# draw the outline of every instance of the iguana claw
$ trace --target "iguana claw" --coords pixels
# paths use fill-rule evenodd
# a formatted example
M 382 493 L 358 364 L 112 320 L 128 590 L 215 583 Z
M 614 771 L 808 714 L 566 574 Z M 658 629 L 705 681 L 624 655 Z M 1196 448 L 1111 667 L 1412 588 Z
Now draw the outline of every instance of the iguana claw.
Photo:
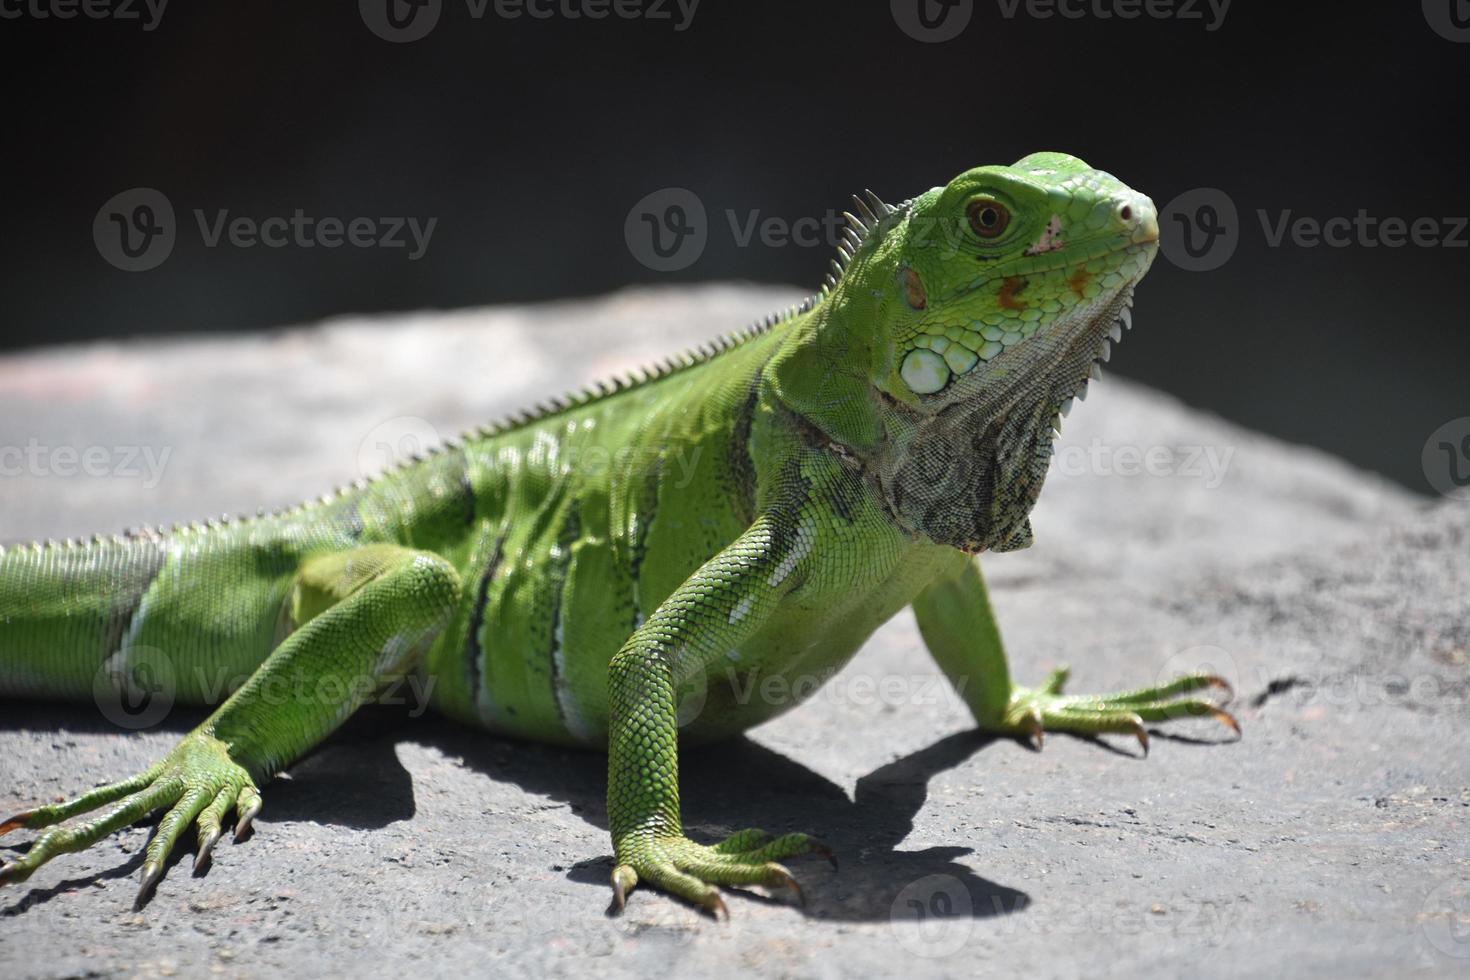
M 203 832 L 200 840 L 193 866 L 195 874 L 202 873 L 212 859 L 212 852 L 221 835 L 221 831 L 217 828 Z
M 620 865 L 615 868 L 611 879 L 614 891 L 614 904 L 618 912 L 622 912 L 626 906 L 626 894 L 637 884 L 637 874 L 630 865 Z
M 1211 687 L 1220 689 L 1224 692 L 1223 703 L 1227 704 L 1234 700 L 1235 694 L 1233 686 L 1224 678 L 1218 675 L 1210 674 L 1189 675 L 1198 679 L 1202 687 Z
M 625 907 L 627 893 L 641 881 L 685 899 L 716 918 L 728 918 L 728 909 L 715 885 L 757 885 L 788 888 L 804 906 L 806 896 L 794 876 L 776 860 L 806 853 L 821 853 L 836 867 L 836 859 L 828 847 L 806 834 L 791 834 L 772 840 L 762 830 L 742 830 L 716 845 L 700 845 L 682 836 L 647 836 L 626 840 L 619 848 L 619 862 L 612 875 L 615 908 L 620 911 Z
M 1185 675 L 1161 686 L 1101 696 L 1068 696 L 1061 693 L 1067 677 L 1066 667 L 1053 672 L 1037 689 L 1016 689 L 1004 718 L 996 726 L 983 726 L 1006 734 L 1021 735 L 1031 738 L 1040 750 L 1045 731 L 1062 731 L 1085 735 L 1130 734 L 1138 741 L 1144 756 L 1148 755 L 1150 743 L 1145 723 L 1167 721 L 1185 717 L 1214 717 L 1240 738 L 1241 731 L 1238 721 L 1214 702 L 1196 698 L 1176 699 L 1178 695 L 1211 687 L 1223 689 L 1230 698 L 1234 691 L 1223 678 L 1212 674 Z
M 234 833 L 234 838 L 237 842 L 246 838 L 252 831 L 254 818 L 258 815 L 263 805 L 262 798 L 253 786 L 247 786 L 241 790 L 238 800 L 239 814 Z
M 805 907 L 806 903 L 806 899 L 805 894 L 799 882 L 792 876 L 788 875 L 784 882 L 785 886 L 792 891 L 795 895 L 799 905 Z
M 219 834 L 221 820 L 232 808 L 241 810 L 240 828 L 248 830 L 250 820 L 260 809 L 260 798 L 249 773 L 231 758 L 228 747 L 205 732 L 189 733 L 163 761 L 131 778 L 90 791 L 73 800 L 37 808 L 8 818 L 2 826 L 7 830 L 18 828 L 45 829 L 25 854 L 0 868 L 0 884 L 24 881 L 40 867 L 61 854 L 85 849 L 104 837 L 135 822 L 154 811 L 165 811 L 146 850 L 135 908 L 142 906 L 163 874 L 169 855 L 189 824 L 199 821 L 200 847 L 195 866 L 203 867 Z M 71 818 L 101 809 L 101 813 L 74 823 L 64 823 Z
M 139 888 L 134 901 L 134 911 L 142 910 L 152 890 L 163 873 L 164 867 L 162 862 L 150 862 L 144 864 L 141 876 Z
M 837 857 L 835 853 L 830 847 L 818 840 L 813 838 L 809 838 L 809 848 L 810 852 L 826 858 L 831 865 L 834 871 L 840 870 Z
M 1239 722 L 1234 716 L 1222 709 L 1218 708 L 1210 714 L 1232 730 L 1237 737 L 1242 737 L 1242 731 Z
M 0 823 L 0 837 L 15 830 L 20 829 L 26 826 L 28 821 L 33 818 L 36 812 L 35 810 L 28 810 L 17 813 Z

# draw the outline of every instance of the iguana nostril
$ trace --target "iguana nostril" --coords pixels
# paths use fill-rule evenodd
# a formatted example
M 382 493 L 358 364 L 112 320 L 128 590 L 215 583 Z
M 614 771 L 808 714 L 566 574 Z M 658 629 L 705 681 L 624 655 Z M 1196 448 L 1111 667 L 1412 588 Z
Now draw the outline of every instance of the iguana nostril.
M 1151 201 L 1136 195 L 1130 200 L 1119 202 L 1114 211 L 1119 230 L 1129 235 L 1134 243 L 1145 243 L 1156 241 L 1158 236 L 1157 214 Z

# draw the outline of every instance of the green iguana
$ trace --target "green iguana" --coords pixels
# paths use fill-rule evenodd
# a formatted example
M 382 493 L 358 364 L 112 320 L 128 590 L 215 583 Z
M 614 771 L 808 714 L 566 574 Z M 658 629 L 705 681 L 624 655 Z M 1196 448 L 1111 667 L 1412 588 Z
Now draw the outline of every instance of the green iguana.
M 911 604 L 925 643 L 984 731 L 1041 740 L 1043 731 L 1134 734 L 1147 749 L 1144 723 L 1195 715 L 1235 722 L 1209 699 L 1183 696 L 1224 682 L 1204 673 L 1109 697 L 1064 696 L 1062 670 L 1032 689 L 1014 685 L 975 555 L 1030 545 L 1029 513 L 1042 486 L 1059 420 L 1130 323 L 1131 296 L 1158 248 L 1153 202 L 1068 154 L 1038 152 L 1010 166 L 979 166 L 898 206 L 857 196 L 832 273 L 816 297 L 708 348 L 454 441 L 374 479 L 272 515 L 59 544 L 21 545 L 0 553 L 0 695 L 88 700 L 99 677 L 129 684 L 140 661 L 165 656 L 178 703 L 218 703 L 211 715 L 146 772 L 4 820 L 0 832 L 51 827 L 0 871 L 0 882 L 21 882 L 56 855 L 82 849 L 154 811 L 166 810 L 146 851 L 138 900 L 145 900 L 181 835 L 197 824 L 197 868 L 207 862 L 229 812 L 242 836 L 261 807 L 260 787 L 322 740 L 380 688 L 417 671 L 432 679 L 432 704 L 448 716 L 509 736 L 606 749 L 615 903 L 641 881 L 721 914 L 720 884 L 799 888 L 780 860 L 826 849 L 811 835 L 743 830 L 712 846 L 688 840 L 681 827 L 678 742 L 740 733 L 794 706 L 798 698 L 737 698 L 752 677 L 827 678 L 884 622 Z M 683 718 L 679 706 L 697 692 L 703 707 Z M 211 678 L 238 677 L 227 698 Z

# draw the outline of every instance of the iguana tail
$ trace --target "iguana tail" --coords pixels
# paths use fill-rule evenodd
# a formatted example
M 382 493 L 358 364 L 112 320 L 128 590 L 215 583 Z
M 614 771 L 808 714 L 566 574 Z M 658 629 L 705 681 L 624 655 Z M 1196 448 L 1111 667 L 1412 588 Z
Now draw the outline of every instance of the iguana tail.
M 120 692 L 166 688 L 169 699 L 181 703 L 215 703 L 231 692 L 264 659 L 275 642 L 283 601 L 296 562 L 290 558 L 272 561 L 234 525 L 182 528 L 171 535 L 151 530 L 84 543 L 71 542 L 21 546 L 0 550 L 0 696 L 77 701 L 117 697 Z

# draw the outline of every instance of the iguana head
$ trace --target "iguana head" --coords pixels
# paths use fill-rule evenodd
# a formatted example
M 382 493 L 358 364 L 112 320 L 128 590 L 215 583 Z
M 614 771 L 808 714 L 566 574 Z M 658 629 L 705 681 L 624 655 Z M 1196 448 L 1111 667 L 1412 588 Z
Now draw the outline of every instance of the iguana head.
M 904 223 L 883 251 L 893 267 L 897 303 L 884 323 L 892 355 L 876 384 L 897 400 L 926 412 L 985 393 L 988 401 L 1002 390 L 1015 397 L 1041 388 L 1057 410 L 1085 386 L 1092 364 L 1107 353 L 1109 334 L 1155 254 L 1158 231 L 1153 202 L 1109 175 L 1063 153 L 1037 153 L 1009 166 L 977 167 L 911 201 Z
M 894 209 L 871 200 L 844 248 L 811 345 L 853 383 L 870 393 L 827 412 L 828 430 L 840 439 L 844 429 L 871 448 L 866 458 L 896 517 L 912 529 L 966 550 L 1009 549 L 1029 544 L 1028 514 L 1042 485 L 1059 416 L 1085 387 L 1129 320 L 1132 291 L 1156 255 L 1158 227 L 1153 202 L 1113 177 L 1065 153 L 1036 153 L 1010 166 L 976 167 Z M 858 400 L 869 402 L 860 416 L 850 411 Z M 834 394 L 841 385 L 830 381 L 824 386 Z

